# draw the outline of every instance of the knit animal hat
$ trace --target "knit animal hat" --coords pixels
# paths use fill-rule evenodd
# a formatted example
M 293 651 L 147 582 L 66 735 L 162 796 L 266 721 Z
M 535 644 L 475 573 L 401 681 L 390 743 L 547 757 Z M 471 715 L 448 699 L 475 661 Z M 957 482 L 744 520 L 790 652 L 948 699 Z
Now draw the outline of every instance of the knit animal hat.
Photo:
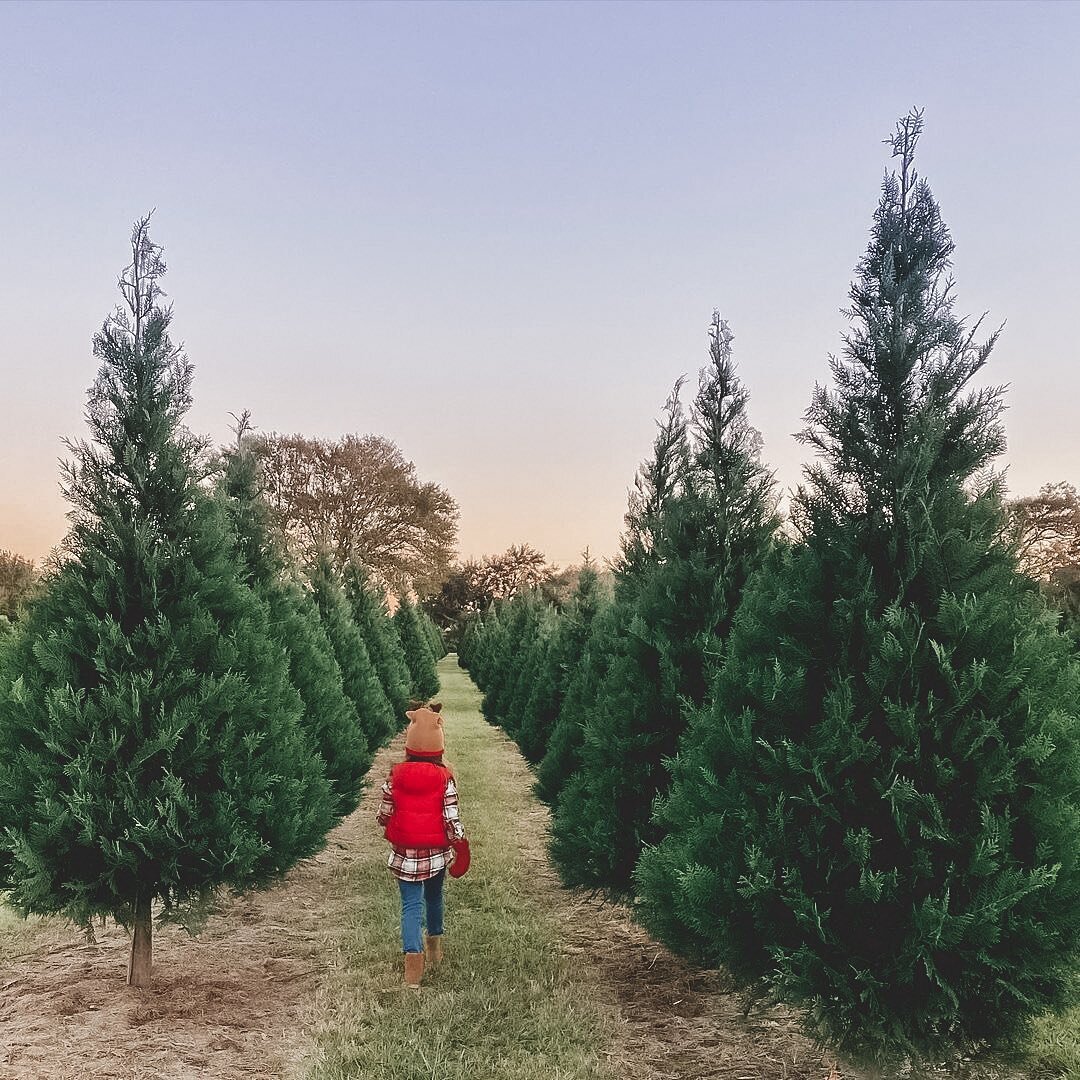
M 443 725 L 443 719 L 440 714 L 441 703 L 433 702 L 428 705 L 409 710 L 405 714 L 409 721 L 406 733 L 405 745 L 407 752 L 418 755 L 436 757 L 442 754 L 445 748 Z

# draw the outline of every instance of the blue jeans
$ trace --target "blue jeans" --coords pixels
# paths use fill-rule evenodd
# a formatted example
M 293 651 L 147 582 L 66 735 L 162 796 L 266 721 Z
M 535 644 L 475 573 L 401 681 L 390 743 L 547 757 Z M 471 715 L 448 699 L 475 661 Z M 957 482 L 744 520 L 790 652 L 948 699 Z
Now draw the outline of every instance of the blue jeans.
M 426 907 L 426 922 L 428 934 L 434 936 L 443 935 L 443 916 L 444 912 L 443 893 L 445 869 L 428 879 L 416 882 L 398 880 L 402 903 L 401 930 L 404 953 L 418 953 L 424 951 L 421 932 L 422 922 L 422 909 Z

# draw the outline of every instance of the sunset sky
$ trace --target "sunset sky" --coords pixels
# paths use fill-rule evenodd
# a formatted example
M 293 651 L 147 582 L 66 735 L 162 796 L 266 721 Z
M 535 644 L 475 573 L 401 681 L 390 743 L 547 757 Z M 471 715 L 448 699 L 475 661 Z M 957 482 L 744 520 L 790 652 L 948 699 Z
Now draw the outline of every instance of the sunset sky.
M 460 552 L 473 557 L 528 541 L 563 566 L 588 546 L 601 558 L 615 553 L 629 484 L 651 444 L 655 418 L 674 380 L 704 364 L 712 309 L 729 320 L 754 422 L 783 487 L 798 483 L 805 451 L 792 437 L 846 325 L 841 313 L 889 161 L 883 139 L 912 104 L 927 109 L 919 161 L 955 238 L 958 310 L 1006 326 L 986 378 L 1008 384 L 1009 486 L 1019 496 L 1057 479 L 1080 484 L 1079 205 L 1080 3 L 313 3 L 297 3 L 0 3 L 0 546 L 40 560 L 65 534 L 65 505 L 57 487 L 63 437 L 83 437 L 85 392 L 97 371 L 89 341 L 114 303 L 132 220 L 156 206 L 152 236 L 165 247 L 175 330 L 195 366 L 193 430 L 224 441 L 232 414 L 249 408 L 258 428 L 322 436 L 374 432 L 394 439 L 424 479 L 442 483 L 461 504 Z

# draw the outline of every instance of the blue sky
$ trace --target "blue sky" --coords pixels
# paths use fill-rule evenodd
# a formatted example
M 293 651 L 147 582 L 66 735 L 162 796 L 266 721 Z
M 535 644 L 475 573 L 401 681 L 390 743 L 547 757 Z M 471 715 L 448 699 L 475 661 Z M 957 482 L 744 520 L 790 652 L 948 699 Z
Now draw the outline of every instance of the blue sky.
M 1059 478 L 1080 484 L 1076 423 L 1080 368 L 1073 314 L 1077 306 L 1080 5 L 1075 3 L 105 4 L 0 4 L 0 364 L 4 390 L 0 445 L 0 545 L 39 558 L 64 535 L 57 466 L 63 436 L 82 436 L 85 391 L 96 371 L 89 340 L 113 304 L 131 221 L 156 206 L 153 235 L 166 249 L 176 329 L 196 367 L 193 429 L 224 440 L 232 413 L 248 407 L 259 428 L 330 436 L 373 431 L 394 439 L 424 477 L 444 484 L 461 504 L 461 552 L 475 556 L 527 540 L 564 565 L 587 545 L 601 557 L 615 552 L 628 485 L 652 441 L 653 422 L 674 379 L 703 365 L 712 308 L 729 320 L 754 422 L 783 486 L 797 484 L 806 451 L 791 438 L 845 326 L 841 313 L 889 158 L 881 140 L 912 104 L 927 109 L 920 161 L 955 238 L 958 310 L 1007 324 L 986 378 L 1008 384 L 1009 481 L 1017 495 Z

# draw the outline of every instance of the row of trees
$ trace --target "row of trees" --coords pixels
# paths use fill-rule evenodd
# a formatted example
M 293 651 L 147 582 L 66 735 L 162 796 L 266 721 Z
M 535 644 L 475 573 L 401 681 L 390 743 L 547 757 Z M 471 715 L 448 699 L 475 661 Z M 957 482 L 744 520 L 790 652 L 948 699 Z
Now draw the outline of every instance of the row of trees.
M 590 566 L 561 615 L 534 594 L 497 607 L 469 627 L 459 655 L 484 692 L 484 714 L 513 734 L 537 769 L 537 789 L 553 806 L 553 852 L 566 880 L 628 897 L 646 926 L 677 949 L 726 967 L 759 992 L 803 1003 L 817 1033 L 849 1051 L 890 1058 L 1008 1039 L 1040 1012 L 1067 1004 L 1075 986 L 1080 897 L 1080 663 L 1059 619 L 1017 562 L 1021 533 L 1009 527 L 1000 481 L 989 469 L 1004 447 L 1002 389 L 975 387 L 996 341 L 956 317 L 949 269 L 953 245 L 930 189 L 914 170 L 921 114 L 901 120 L 890 143 L 900 167 L 885 178 L 867 252 L 856 269 L 842 355 L 831 360 L 832 385 L 816 387 L 800 439 L 817 453 L 792 501 L 789 528 L 778 529 L 775 492 L 732 360 L 730 332 L 717 316 L 709 331 L 710 357 L 687 415 L 677 386 L 665 407 L 651 459 L 636 478 L 611 596 L 601 594 Z
M 89 394 L 90 441 L 73 443 L 64 481 L 72 526 L 63 554 L 0 652 L 0 890 L 22 912 L 62 913 L 83 924 L 108 914 L 133 928 L 129 983 L 150 983 L 153 908 L 164 918 L 197 923 L 216 888 L 244 890 L 265 885 L 320 847 L 334 822 L 355 808 L 373 753 L 402 726 L 408 701 L 436 691 L 435 660 L 442 651 L 436 628 L 405 598 L 391 619 L 365 568 L 320 552 L 302 577 L 277 531 L 245 415 L 236 442 L 211 463 L 204 444 L 182 426 L 190 404 L 191 364 L 169 336 L 172 311 L 161 302 L 164 260 L 143 219 L 132 234 L 132 262 L 120 280 L 124 301 L 93 341 L 101 367 Z

